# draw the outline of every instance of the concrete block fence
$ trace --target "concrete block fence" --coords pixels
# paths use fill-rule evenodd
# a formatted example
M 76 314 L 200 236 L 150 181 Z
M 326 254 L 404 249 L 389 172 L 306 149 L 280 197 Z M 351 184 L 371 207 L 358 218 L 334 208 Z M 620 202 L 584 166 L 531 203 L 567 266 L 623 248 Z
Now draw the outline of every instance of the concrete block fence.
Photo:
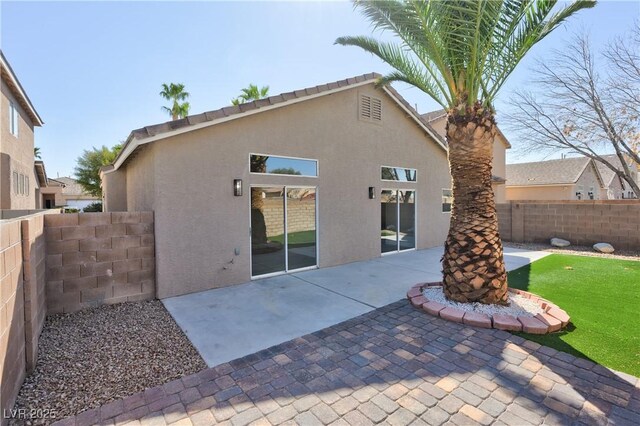
M 81 213 L 50 216 L 45 217 L 47 310 L 49 313 L 72 312 L 87 307 L 105 304 L 153 299 L 155 295 L 155 265 L 153 212 L 114 212 L 112 213 Z
M 500 235 L 504 240 L 516 242 L 547 242 L 554 237 L 566 239 L 576 245 L 592 245 L 599 242 L 607 242 L 620 249 L 640 250 L 640 200 L 588 200 L 584 201 L 515 201 L 497 205 Z
M 97 213 L 61 214 L 56 211 L 26 212 L 20 217 L 12 211 L 2 211 L 0 226 L 0 410 L 11 409 L 25 376 L 34 369 L 37 359 L 38 341 L 47 314 L 76 311 L 83 308 L 102 304 L 151 299 L 155 297 L 154 221 L 152 212 Z M 7 419 L 0 415 L 0 425 L 6 424 Z

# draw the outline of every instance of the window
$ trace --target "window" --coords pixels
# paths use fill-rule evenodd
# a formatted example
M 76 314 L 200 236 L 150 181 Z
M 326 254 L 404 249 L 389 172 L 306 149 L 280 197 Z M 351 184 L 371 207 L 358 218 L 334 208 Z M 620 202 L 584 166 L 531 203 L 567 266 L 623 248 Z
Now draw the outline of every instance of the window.
M 19 186 L 19 193 L 20 195 L 24 195 L 25 191 L 25 175 L 21 174 L 20 173 Z
M 451 210 L 453 199 L 452 190 L 450 189 L 442 189 L 442 211 L 443 213 L 447 213 L 451 212 Z
M 19 193 L 19 177 L 18 172 L 14 171 L 13 174 L 13 181 L 14 193 L 17 194 Z
M 25 178 L 25 195 L 29 196 L 29 178 L 27 175 Z
M 17 137 L 18 135 L 19 113 L 14 103 L 10 101 L 9 104 L 9 119 L 10 133 L 15 136 Z
M 382 103 L 381 99 L 373 97 L 366 95 L 360 95 L 359 113 L 360 119 L 367 121 L 381 122 L 382 108 Z
M 417 178 L 417 169 L 382 166 L 381 169 L 381 180 L 386 181 L 415 182 Z
M 266 174 L 276 174 L 292 176 L 318 177 L 318 164 L 317 160 L 298 158 L 273 156 L 258 154 L 250 154 L 250 169 L 251 173 Z

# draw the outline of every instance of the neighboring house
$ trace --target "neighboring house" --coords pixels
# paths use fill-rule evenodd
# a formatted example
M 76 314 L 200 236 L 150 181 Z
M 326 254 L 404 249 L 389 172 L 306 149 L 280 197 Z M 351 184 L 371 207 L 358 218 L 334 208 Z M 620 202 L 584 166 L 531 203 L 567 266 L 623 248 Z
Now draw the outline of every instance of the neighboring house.
M 241 283 L 254 278 L 369 259 L 400 251 L 442 245 L 450 222 L 443 190 L 451 187 L 446 147 L 431 126 L 391 87 L 376 88 L 377 74 L 370 74 L 270 97 L 132 131 L 114 164 L 101 171 L 105 211 L 154 211 L 157 288 L 157 296 L 162 298 Z
M 506 150 L 511 148 L 511 145 L 499 128 L 493 145 L 492 184 L 495 196 L 496 203 L 504 203 L 506 199 L 505 189 L 506 163 Z M 441 137 L 443 141 L 446 140 L 446 111 L 443 109 L 421 115 Z
M 573 157 L 567 158 L 536 162 L 512 164 L 506 165 L 506 200 L 579 200 L 600 199 L 604 185 L 602 177 L 594 161 L 585 157 Z
M 636 194 L 625 180 L 620 178 L 620 177 L 604 164 L 596 161 L 596 164 L 602 178 L 604 186 L 602 189 L 601 194 L 601 199 L 627 199 L 638 198 L 640 194 Z M 604 156 L 602 157 L 619 170 L 622 170 L 622 165 L 617 155 L 613 154 Z M 640 182 L 638 170 L 638 165 L 629 159 L 628 165 L 633 179 L 636 182 Z
M 0 209 L 11 209 L 16 210 L 40 208 L 36 200 L 40 199 L 38 182 L 34 166 L 34 127 L 43 125 L 43 121 L 39 116 L 4 55 L 0 50 L 1 85 L 0 128 Z
M 76 180 L 70 177 L 60 177 L 53 179 L 48 179 L 48 188 L 43 191 L 43 195 L 42 208 L 66 207 L 81 210 L 93 203 L 101 201 L 100 198 L 87 194 Z

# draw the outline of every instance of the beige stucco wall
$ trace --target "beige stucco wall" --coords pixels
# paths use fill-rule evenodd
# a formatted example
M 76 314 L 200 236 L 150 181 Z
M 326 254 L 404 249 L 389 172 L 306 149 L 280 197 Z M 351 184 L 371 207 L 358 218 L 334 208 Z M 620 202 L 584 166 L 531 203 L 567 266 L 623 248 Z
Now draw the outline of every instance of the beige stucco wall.
M 422 129 L 384 93 L 369 85 L 317 98 L 155 142 L 152 151 L 145 152 L 125 166 L 128 191 L 144 192 L 144 194 L 126 194 L 129 211 L 155 209 L 157 293 L 160 298 L 244 282 L 250 280 L 250 186 L 305 185 L 318 187 L 319 265 L 325 267 L 380 256 L 380 207 L 379 192 L 381 188 L 417 189 L 417 247 L 423 248 L 441 245 L 448 229 L 449 215 L 441 212 L 441 189 L 451 187 L 445 151 L 426 136 Z M 311 158 L 320 161 L 318 178 L 249 174 L 249 156 L 251 152 L 280 156 Z M 383 98 L 383 125 L 358 120 L 358 92 Z M 418 180 L 417 184 L 384 182 L 380 178 L 380 165 L 417 168 Z M 233 197 L 232 184 L 235 177 L 244 181 L 244 196 Z M 368 199 L 368 186 L 376 186 L 378 199 Z
M 34 171 L 34 138 L 33 123 L 4 81 L 1 82 L 0 127 L 0 209 L 34 209 L 36 205 L 36 177 Z M 16 194 L 13 189 L 13 175 L 14 171 L 29 177 L 29 195 Z M 14 136 L 10 131 L 9 101 L 14 103 L 20 114 L 18 129 L 18 137 Z
M 539 186 L 516 187 L 506 185 L 506 200 L 565 200 L 576 199 L 575 194 L 575 185 Z
M 585 200 L 589 199 L 588 193 L 593 186 L 594 190 L 594 200 L 602 199 L 602 193 L 601 184 L 594 166 L 590 165 L 585 169 L 580 177 L 575 184 L 558 185 L 522 186 L 519 187 L 509 186 L 507 181 L 506 192 L 506 200 L 578 200 L 576 193 L 581 190 L 582 194 L 581 200 Z
M 499 131 L 494 141 L 493 147 L 493 151 L 492 174 L 501 178 L 506 178 L 506 151 L 508 143 Z M 430 124 L 434 130 L 444 137 L 446 136 L 446 115 L 430 122 Z M 504 203 L 506 199 L 505 184 L 492 184 L 496 203 Z
M 103 197 L 103 212 L 114 212 L 127 211 L 127 173 L 126 168 L 121 168 L 119 170 L 101 174 L 102 189 Z M 155 170 L 149 170 L 148 173 L 155 173 Z
M 573 199 L 577 199 L 575 192 L 580 191 L 582 192 L 582 200 L 589 199 L 588 193 L 592 188 L 594 195 L 594 199 L 600 199 L 602 185 L 597 173 L 596 167 L 591 163 L 584 171 L 576 183 L 576 190 L 573 195 Z

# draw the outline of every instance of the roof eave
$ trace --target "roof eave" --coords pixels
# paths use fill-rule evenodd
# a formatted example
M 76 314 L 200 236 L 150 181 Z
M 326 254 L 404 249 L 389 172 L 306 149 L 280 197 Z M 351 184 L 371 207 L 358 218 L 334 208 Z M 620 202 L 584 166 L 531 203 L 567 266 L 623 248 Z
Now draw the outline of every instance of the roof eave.
M 0 50 L 0 64 L 2 68 L 2 73 L 7 75 L 9 79 L 8 85 L 10 86 L 20 99 L 22 105 L 27 111 L 35 127 L 36 126 L 41 127 L 44 123 L 27 95 L 25 91 L 4 55 Z

